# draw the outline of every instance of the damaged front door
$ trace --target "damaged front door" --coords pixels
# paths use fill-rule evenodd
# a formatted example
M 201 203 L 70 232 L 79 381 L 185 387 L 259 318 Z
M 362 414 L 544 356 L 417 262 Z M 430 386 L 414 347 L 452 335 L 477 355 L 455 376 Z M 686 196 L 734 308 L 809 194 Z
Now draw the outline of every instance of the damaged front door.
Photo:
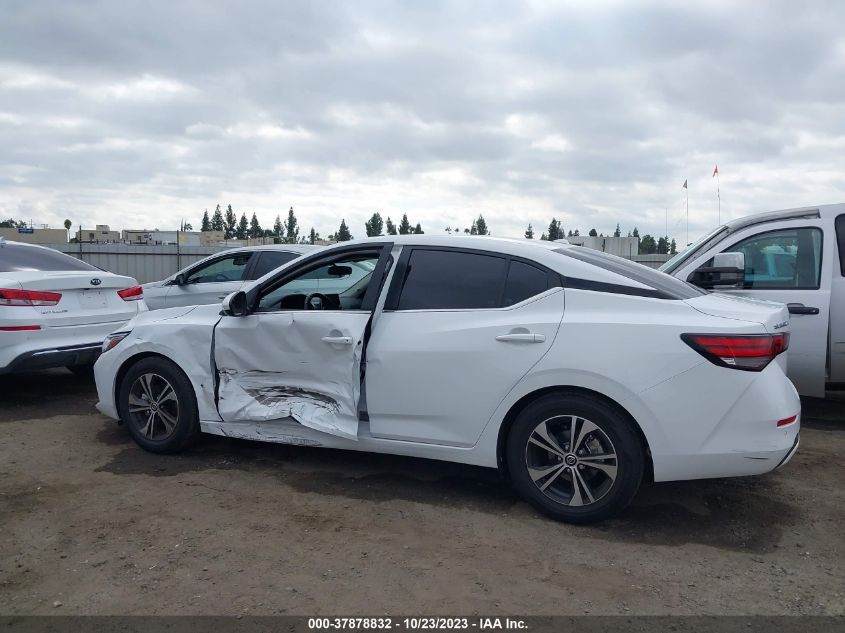
M 253 298 L 253 308 L 247 316 L 224 316 L 216 326 L 214 338 L 214 357 L 218 378 L 218 411 L 224 422 L 266 422 L 270 431 L 273 422 L 290 419 L 316 430 L 357 440 L 361 383 L 361 364 L 372 314 L 378 299 L 390 253 L 390 244 L 376 245 L 335 250 L 330 255 L 314 257 L 264 283 Z

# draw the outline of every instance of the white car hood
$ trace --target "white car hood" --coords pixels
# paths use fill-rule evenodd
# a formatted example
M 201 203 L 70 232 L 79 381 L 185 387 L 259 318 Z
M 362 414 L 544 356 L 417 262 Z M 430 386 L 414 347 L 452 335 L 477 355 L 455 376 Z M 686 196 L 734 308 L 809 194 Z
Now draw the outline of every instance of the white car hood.
M 137 316 L 128 324 L 128 328 L 152 324 L 163 321 L 176 320 L 191 313 L 191 322 L 196 323 L 203 320 L 206 316 L 209 325 L 212 325 L 219 319 L 221 308 L 220 304 L 211 304 L 209 305 L 185 306 L 161 309 L 146 312 Z

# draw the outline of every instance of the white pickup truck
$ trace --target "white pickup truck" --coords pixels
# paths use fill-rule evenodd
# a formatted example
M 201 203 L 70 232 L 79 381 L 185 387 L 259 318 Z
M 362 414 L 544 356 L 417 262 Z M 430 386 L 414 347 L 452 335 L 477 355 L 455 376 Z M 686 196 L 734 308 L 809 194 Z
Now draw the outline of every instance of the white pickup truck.
M 788 374 L 801 396 L 824 397 L 826 389 L 845 389 L 845 203 L 762 213 L 732 221 L 711 232 L 665 263 L 660 270 L 709 290 L 786 303 L 790 311 L 791 335 L 788 353 Z

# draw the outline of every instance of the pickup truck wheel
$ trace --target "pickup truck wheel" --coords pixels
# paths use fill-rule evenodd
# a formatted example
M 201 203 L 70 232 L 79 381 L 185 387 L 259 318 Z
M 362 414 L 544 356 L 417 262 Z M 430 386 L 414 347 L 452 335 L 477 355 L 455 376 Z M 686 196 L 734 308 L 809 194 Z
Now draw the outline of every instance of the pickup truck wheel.
M 645 458 L 642 445 L 629 420 L 612 406 L 599 399 L 584 395 L 551 394 L 538 399 L 521 412 L 515 421 L 508 438 L 507 461 L 513 484 L 523 497 L 542 512 L 558 520 L 573 523 L 592 523 L 616 514 L 629 504 L 638 490 L 643 475 Z
M 122 381 L 118 398 L 118 407 L 121 419 L 137 444 L 146 450 L 157 453 L 173 453 L 181 451 L 199 435 L 199 422 L 195 394 L 189 379 L 179 367 L 169 360 L 159 357 L 144 358 L 130 368 Z

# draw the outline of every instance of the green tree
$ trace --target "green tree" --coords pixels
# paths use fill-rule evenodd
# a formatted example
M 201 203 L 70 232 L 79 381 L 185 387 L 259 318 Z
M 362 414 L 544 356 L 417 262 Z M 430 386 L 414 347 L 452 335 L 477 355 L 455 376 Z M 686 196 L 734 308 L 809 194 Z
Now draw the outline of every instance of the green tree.
M 405 235 L 411 233 L 412 228 L 408 220 L 406 212 L 402 218 L 398 230 L 399 234 Z
M 474 219 L 469 230 L 469 234 L 472 235 L 478 235 L 478 232 L 477 221 L 475 220 Z
M 201 232 L 211 231 L 211 221 L 208 214 L 207 209 L 204 212 L 201 223 Z
M 372 216 L 365 224 L 366 235 L 369 237 L 373 237 L 382 235 L 384 223 L 380 214 L 376 211 Z
M 249 222 L 244 212 L 242 215 L 239 222 L 236 226 L 235 233 L 235 237 L 240 240 L 244 240 L 248 239 L 249 231 Z
M 675 240 L 674 237 L 671 241 L 670 246 L 670 254 L 674 255 L 675 254 L 677 253 L 677 245 Z
M 68 241 L 70 238 L 70 229 L 72 226 L 72 221 L 69 219 L 65 219 L 63 224 L 66 231 L 68 235 Z
M 635 227 L 632 232 L 631 235 L 633 237 L 639 237 L 639 232 L 637 228 Z
M 392 221 L 388 215 L 386 222 L 386 235 L 397 235 L 397 229 L 395 225 Z
M 284 224 L 285 230 L 285 242 L 288 243 L 293 244 L 297 243 L 299 232 L 298 223 L 292 205 L 289 210 L 287 219 Z
M 211 230 L 216 231 L 220 231 L 224 232 L 224 237 L 228 238 L 228 234 L 222 212 L 219 204 L 218 204 L 212 216 L 211 223 Z
M 553 241 L 566 237 L 559 221 L 555 218 L 553 218 L 549 225 L 548 229 L 546 233 L 548 241 Z
M 413 231 L 414 234 L 424 234 L 424 232 L 422 228 L 420 223 L 418 222 L 415 227 Z
M 488 230 L 486 222 L 481 214 L 480 214 L 475 222 L 478 235 L 489 235 L 490 231 Z
M 335 235 L 336 242 L 342 242 L 351 240 L 353 237 L 350 232 L 345 222 L 345 219 L 342 219 L 339 229 Z
M 226 239 L 233 239 L 237 234 L 237 219 L 231 205 L 229 204 L 225 213 L 225 235 Z
M 310 230 L 308 241 L 310 244 L 314 245 L 319 238 L 319 234 L 317 233 L 313 227 Z
M 254 239 L 259 238 L 263 236 L 263 230 L 260 225 L 255 212 L 254 212 L 250 221 L 248 233 L 249 237 Z
M 530 225 L 530 222 L 524 235 L 526 239 L 532 239 L 534 238 L 534 234 L 533 229 L 531 223 Z
M 616 228 L 613 234 L 614 237 L 621 237 L 621 233 L 620 226 L 617 222 Z
M 277 237 L 281 238 L 283 230 L 283 225 L 280 218 L 278 214 L 274 222 L 273 229 L 273 234 Z
M 580 234 L 579 229 L 575 229 L 573 235 L 575 236 L 579 236 Z
M 658 254 L 667 254 L 669 250 L 669 242 L 667 237 L 662 236 L 658 239 L 656 248 Z
M 656 253 L 657 249 L 657 243 L 654 238 L 648 234 L 644 234 L 640 240 L 639 247 L 639 254 L 652 254 Z
M 598 235 L 598 234 L 595 228 L 591 228 L 589 232 L 589 236 L 593 236 L 594 237 Z

